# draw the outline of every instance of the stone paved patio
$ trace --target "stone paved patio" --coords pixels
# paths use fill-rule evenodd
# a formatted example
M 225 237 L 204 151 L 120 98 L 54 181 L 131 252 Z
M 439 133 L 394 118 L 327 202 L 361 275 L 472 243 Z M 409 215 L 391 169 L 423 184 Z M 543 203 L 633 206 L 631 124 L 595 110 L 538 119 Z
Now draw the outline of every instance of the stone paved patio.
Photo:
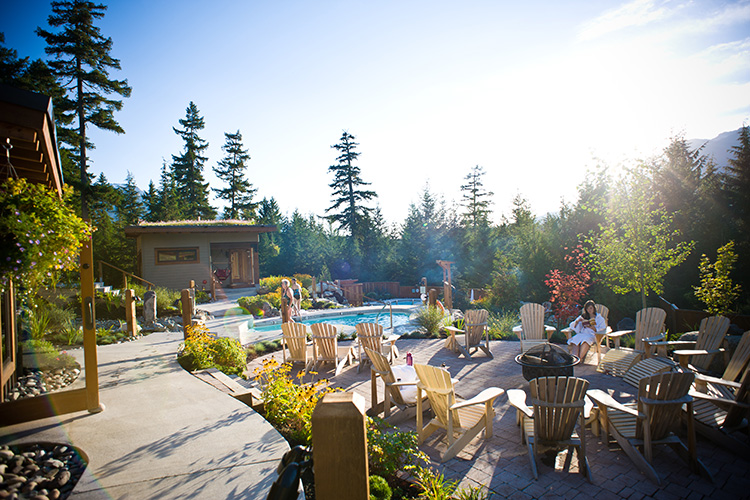
M 714 476 L 714 483 L 692 473 L 671 449 L 661 446 L 656 448 L 653 463 L 663 482 L 660 488 L 638 471 L 627 456 L 618 449 L 608 450 L 606 445 L 587 428 L 585 433 L 587 452 L 592 471 L 593 485 L 577 473 L 577 459 L 574 455 L 570 470 L 562 470 L 566 451 L 555 457 L 543 457 L 539 466 L 539 480 L 533 478 L 525 445 L 521 444 L 519 430 L 515 423 L 515 412 L 504 395 L 496 400 L 493 435 L 486 441 L 482 432 L 455 458 L 442 465 L 439 461 L 440 453 L 445 450 L 444 433 L 437 432 L 420 447 L 431 457 L 435 468 L 462 486 L 483 484 L 498 497 L 518 499 L 543 498 L 605 499 L 626 498 L 636 500 L 647 498 L 663 499 L 750 498 L 749 463 L 699 436 L 698 441 L 698 455 Z M 397 342 L 401 354 L 394 364 L 404 364 L 407 350 L 412 352 L 415 362 L 439 366 L 444 362 L 453 377 L 459 379 L 455 389 L 462 398 L 473 397 L 486 387 L 493 385 L 504 389 L 517 388 L 528 389 L 528 384 L 521 375 L 521 369 L 512 359 L 521 351 L 519 342 L 501 341 L 490 342 L 494 360 L 480 352 L 471 359 L 464 359 L 443 348 L 443 340 L 403 339 Z M 620 401 L 632 400 L 635 389 L 617 378 L 597 373 L 595 356 L 589 356 L 586 363 L 575 368 L 575 375 L 590 380 L 590 387 L 609 391 Z M 361 394 L 370 407 L 370 366 L 358 373 L 356 364 L 330 380 L 332 386 Z M 317 374 L 308 375 L 305 380 L 333 377 L 333 371 L 324 366 Z M 406 430 L 416 430 L 414 419 L 398 426 Z M 261 363 L 265 357 L 254 360 L 249 366 L 250 372 Z M 275 356 L 280 362 L 281 353 L 275 353 L 268 356 Z M 382 382 L 378 392 L 382 399 Z

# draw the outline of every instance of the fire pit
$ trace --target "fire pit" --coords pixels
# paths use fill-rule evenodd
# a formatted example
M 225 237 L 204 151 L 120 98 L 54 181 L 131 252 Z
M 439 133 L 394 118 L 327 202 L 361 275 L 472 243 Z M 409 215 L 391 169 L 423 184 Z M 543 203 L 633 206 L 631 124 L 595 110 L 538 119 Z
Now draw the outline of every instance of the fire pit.
M 534 378 L 550 376 L 573 376 L 573 367 L 580 362 L 579 357 L 572 355 L 565 349 L 559 346 L 548 343 L 544 343 L 535 346 L 527 350 L 526 352 L 515 357 L 515 362 L 522 366 L 522 373 L 524 378 L 528 381 Z

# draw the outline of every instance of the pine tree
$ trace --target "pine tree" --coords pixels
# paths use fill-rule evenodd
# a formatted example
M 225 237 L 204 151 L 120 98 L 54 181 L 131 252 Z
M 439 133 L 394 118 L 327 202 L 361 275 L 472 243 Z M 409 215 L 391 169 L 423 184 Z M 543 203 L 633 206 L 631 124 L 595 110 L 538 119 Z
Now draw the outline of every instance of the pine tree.
M 728 160 L 729 164 L 726 171 L 725 186 L 729 196 L 730 209 L 739 225 L 738 230 L 746 235 L 750 227 L 750 126 L 746 125 L 740 129 L 739 140 L 739 145 L 733 146 L 731 150 L 733 157 Z
M 477 165 L 464 177 L 466 184 L 461 186 L 463 205 L 465 211 L 462 215 L 462 222 L 464 226 L 476 227 L 489 225 L 489 215 L 492 211 L 488 208 L 491 203 L 491 198 L 495 193 L 484 190 L 482 179 L 485 173 L 481 166 Z
M 360 204 L 378 196 L 374 191 L 363 190 L 359 187 L 371 184 L 361 180 L 360 169 L 354 163 L 360 154 L 355 150 L 359 144 L 355 142 L 354 136 L 344 131 L 338 144 L 331 146 L 341 154 L 336 158 L 337 164 L 329 166 L 328 171 L 334 173 L 334 181 L 329 185 L 333 190 L 334 204 L 325 211 L 328 212 L 339 211 L 327 217 L 329 221 L 337 223 L 340 229 L 349 230 L 352 237 L 359 237 L 363 218 L 373 210 Z
M 255 219 L 255 214 L 258 204 L 252 202 L 252 197 L 257 191 L 245 177 L 245 172 L 250 156 L 245 148 L 243 150 L 242 136 L 239 130 L 234 134 L 225 133 L 225 145 L 221 146 L 226 155 L 213 170 L 219 178 L 229 185 L 223 189 L 212 188 L 219 198 L 227 201 L 228 205 L 224 210 L 224 219 Z
M 118 221 L 121 226 L 136 225 L 144 214 L 145 208 L 141 195 L 135 183 L 134 177 L 132 173 L 128 170 L 125 186 L 118 188 L 120 196 L 120 201 L 117 208 L 118 216 Z
M 152 208 L 150 208 L 150 217 L 153 222 L 160 221 L 173 221 L 182 219 L 175 180 L 170 169 L 167 169 L 166 161 L 162 166 L 161 171 L 159 188 L 155 196 L 152 200 Z
M 89 178 L 87 174 L 87 148 L 94 148 L 85 134 L 88 123 L 101 129 L 121 133 L 125 132 L 114 119 L 114 112 L 121 109 L 122 101 L 105 97 L 114 94 L 129 98 L 131 90 L 126 80 L 113 80 L 109 78 L 109 69 L 121 69 L 120 61 L 111 56 L 112 40 L 103 36 L 93 21 L 103 18 L 107 7 L 103 5 L 81 0 L 52 1 L 52 14 L 47 18 L 51 28 L 62 28 L 57 34 L 37 27 L 36 33 L 46 40 L 47 46 L 44 51 L 55 59 L 48 63 L 58 80 L 67 91 L 67 96 L 56 103 L 56 111 L 63 116 L 63 121 L 70 123 L 77 119 L 77 129 L 58 128 L 58 139 L 72 147 L 72 159 L 78 163 L 80 170 L 81 208 L 83 217 L 88 218 L 88 192 Z
M 158 219 L 153 218 L 158 209 L 158 194 L 154 183 L 152 180 L 149 182 L 149 186 L 147 192 L 143 194 L 144 208 L 144 219 L 149 222 L 154 222 Z
M 278 235 L 274 232 L 259 234 L 259 265 L 261 275 L 277 274 L 281 272 L 277 265 L 280 248 L 278 242 Z M 263 198 L 259 204 L 258 215 L 258 224 L 267 225 L 281 225 L 283 218 L 279 206 L 273 197 L 269 199 Z
M 185 148 L 183 154 L 178 156 L 172 155 L 172 174 L 184 218 L 195 220 L 202 219 L 212 219 L 216 218 L 216 212 L 210 205 L 208 199 L 208 183 L 204 183 L 203 168 L 207 158 L 201 155 L 208 147 L 208 143 L 198 136 L 198 132 L 205 127 L 204 119 L 199 115 L 199 111 L 195 103 L 191 101 L 186 111 L 185 119 L 178 120 L 183 129 L 173 128 L 174 132 L 182 138 L 185 143 Z

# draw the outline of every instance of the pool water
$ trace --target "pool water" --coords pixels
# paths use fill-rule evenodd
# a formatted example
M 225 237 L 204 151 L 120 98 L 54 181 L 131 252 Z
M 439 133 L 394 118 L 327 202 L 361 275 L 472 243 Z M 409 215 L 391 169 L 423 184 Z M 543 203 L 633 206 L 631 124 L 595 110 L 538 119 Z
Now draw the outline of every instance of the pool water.
M 328 323 L 337 325 L 354 326 L 359 323 L 374 322 L 378 316 L 377 322 L 386 329 L 390 328 L 390 315 L 387 313 L 381 313 L 379 317 L 376 313 L 364 313 L 362 314 L 349 314 L 338 316 L 321 317 L 306 319 L 295 319 L 296 322 L 308 325 L 316 323 Z M 410 313 L 400 313 L 393 312 L 393 327 L 409 324 Z M 257 332 L 267 332 L 280 330 L 281 327 L 279 323 L 270 325 L 256 326 L 249 331 Z

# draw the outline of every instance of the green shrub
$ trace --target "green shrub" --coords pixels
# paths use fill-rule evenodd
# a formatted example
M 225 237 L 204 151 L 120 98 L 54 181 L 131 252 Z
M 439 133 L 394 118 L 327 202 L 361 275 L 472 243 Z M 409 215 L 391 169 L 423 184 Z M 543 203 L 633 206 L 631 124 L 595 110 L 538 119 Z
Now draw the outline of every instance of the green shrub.
M 450 316 L 444 314 L 443 310 L 437 307 L 424 306 L 418 309 L 411 321 L 419 327 L 423 333 L 436 337 L 442 327 L 450 324 Z
M 66 353 L 61 353 L 56 349 L 52 343 L 44 340 L 32 340 L 23 341 L 22 347 L 24 351 L 34 353 L 34 357 L 37 368 L 41 370 L 49 370 L 61 368 L 67 368 L 80 367 L 72 356 Z
M 187 327 L 187 338 L 178 357 L 178 361 L 185 369 L 192 371 L 210 368 L 216 368 L 226 374 L 243 376 L 246 366 L 247 354 L 236 339 L 224 338 L 218 338 L 212 334 L 202 325 L 192 325 Z
M 420 498 L 427 500 L 452 500 L 453 496 L 456 491 L 457 483 L 453 481 L 446 480 L 443 474 L 437 473 L 428 467 L 416 467 L 415 474 L 417 478 L 417 484 L 423 492 Z
M 29 352 L 52 352 L 56 353 L 58 351 L 51 342 L 44 340 L 30 339 L 22 343 L 22 347 L 24 351 Z
M 244 297 L 240 297 L 238 300 L 238 305 L 247 311 L 254 316 L 258 317 L 262 317 L 264 315 L 263 308 L 264 304 L 268 304 L 271 305 L 267 298 L 268 294 L 264 295 L 259 295 Z
M 291 368 L 291 362 L 280 365 L 274 358 L 264 360 L 263 365 L 253 373 L 261 383 L 264 404 L 265 418 L 293 445 L 301 444 L 309 445 L 311 441 L 311 419 L 313 411 L 318 402 L 325 394 L 333 391 L 324 380 L 303 384 L 296 384 L 289 375 Z M 305 371 L 301 371 L 298 377 L 303 376 Z
M 45 309 L 39 306 L 25 309 L 25 319 L 23 323 L 33 340 L 42 340 L 49 331 L 50 318 Z
M 512 340 L 517 341 L 518 339 L 517 335 L 511 330 L 520 323 L 520 319 L 518 313 L 514 312 L 505 311 L 501 313 L 490 313 L 488 320 L 488 326 L 491 339 L 500 340 Z
M 392 491 L 387 482 L 383 477 L 376 475 L 370 475 L 369 478 L 370 496 L 370 500 L 390 500 L 392 496 Z
M 378 475 L 393 480 L 397 471 L 412 468 L 411 464 L 428 463 L 429 459 L 424 453 L 419 450 L 417 432 L 400 431 L 378 418 L 368 418 L 367 432 L 368 450 L 368 465 L 370 474 Z

